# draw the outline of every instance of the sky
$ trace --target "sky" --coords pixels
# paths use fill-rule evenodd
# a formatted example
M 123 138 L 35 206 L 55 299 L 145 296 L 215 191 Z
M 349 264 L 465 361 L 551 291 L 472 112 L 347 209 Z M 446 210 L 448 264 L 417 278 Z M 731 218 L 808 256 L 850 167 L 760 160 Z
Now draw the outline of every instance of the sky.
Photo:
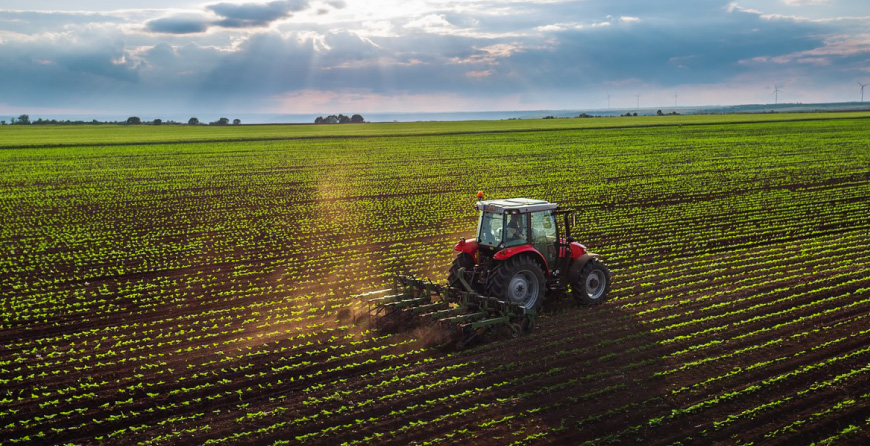
M 581 0 L 577 1 L 395 0 L 280 0 L 270 1 L 222 0 L 140 0 L 0 0 L 0 114 L 123 114 L 346 113 L 544 110 L 685 106 L 859 101 L 860 83 L 870 83 L 870 4 L 865 0 Z

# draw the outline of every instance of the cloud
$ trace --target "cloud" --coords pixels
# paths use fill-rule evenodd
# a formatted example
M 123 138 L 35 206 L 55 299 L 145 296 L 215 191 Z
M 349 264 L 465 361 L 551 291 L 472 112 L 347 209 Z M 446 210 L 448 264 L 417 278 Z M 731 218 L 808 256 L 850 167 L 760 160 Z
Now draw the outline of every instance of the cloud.
M 188 34 L 205 32 L 209 27 L 211 23 L 204 17 L 195 15 L 190 15 L 186 16 L 182 16 L 166 17 L 153 20 L 146 23 L 146 28 L 149 32 L 172 34 Z
M 859 26 L 865 28 L 870 24 L 870 16 L 866 16 L 866 11 L 861 10 L 859 14 L 855 14 L 849 15 L 849 12 L 858 12 L 847 8 L 839 9 L 832 9 L 831 12 L 840 12 L 840 15 L 824 15 L 818 14 L 818 11 L 807 11 L 803 9 L 799 10 L 801 13 L 808 12 L 815 12 L 815 14 L 808 16 L 794 14 L 794 8 L 789 10 L 788 14 L 765 11 L 753 8 L 743 6 L 734 0 L 726 6 L 725 10 L 730 13 L 736 12 L 755 15 L 765 20 L 771 21 L 782 20 L 789 21 L 819 23 L 853 22 L 855 26 Z M 799 6 L 797 3 L 792 6 Z M 810 3 L 813 4 L 822 4 L 820 3 Z
M 224 18 L 215 22 L 216 26 L 231 28 L 241 28 L 260 27 L 290 16 L 294 13 L 307 9 L 310 3 L 306 0 L 285 0 L 266 3 L 244 3 L 240 4 L 230 3 L 220 3 L 207 6 L 205 8 Z
M 833 69 L 845 73 L 865 71 L 870 55 L 870 34 L 854 36 L 840 35 L 826 37 L 821 45 L 810 49 L 772 56 L 764 56 L 743 60 L 738 63 L 746 66 L 763 67 L 777 66 L 784 67 L 793 67 L 797 64 L 807 64 L 822 67 L 829 71 Z
M 441 33 L 448 34 L 452 33 L 456 29 L 446 18 L 445 14 L 431 14 L 415 19 L 406 23 L 404 27 L 408 29 L 418 29 L 426 32 L 439 34 Z
M 490 69 L 486 70 L 480 71 L 471 71 L 467 73 L 466 74 L 467 77 L 472 78 L 485 78 L 493 75 L 494 74 L 494 70 Z
M 190 34 L 203 33 L 212 27 L 225 28 L 252 28 L 265 27 L 277 21 L 290 17 L 295 13 L 309 8 L 309 0 L 284 0 L 265 3 L 220 3 L 207 5 L 203 13 L 191 13 L 177 14 L 147 21 L 144 28 L 149 32 L 169 34 Z M 340 7 L 340 3 L 332 7 Z M 218 16 L 210 18 L 206 15 Z
M 814 5 L 825 4 L 830 3 L 830 0 L 783 0 L 783 3 L 789 6 Z
M 31 35 L 39 33 L 56 31 L 63 28 L 70 28 L 95 24 L 121 24 L 127 22 L 127 18 L 120 15 L 114 15 L 101 13 L 75 12 L 14 11 L 6 10 L 0 10 L 0 32 L 12 32 Z
M 601 102 L 605 92 L 634 104 L 639 91 L 645 92 L 641 102 L 653 101 L 659 91 L 662 101 L 673 103 L 673 91 L 680 90 L 680 105 L 690 105 L 693 92 L 705 100 L 713 99 L 716 86 L 722 88 L 720 103 L 769 94 L 731 94 L 726 91 L 789 79 L 789 97 L 798 97 L 798 88 L 827 88 L 867 71 L 870 48 L 866 19 L 796 19 L 774 14 L 746 0 L 728 5 L 673 0 L 593 2 L 454 2 L 426 3 L 418 10 L 397 0 L 394 6 L 365 9 L 364 2 L 307 1 L 220 2 L 185 10 L 132 10 L 83 13 L 0 12 L 0 96 L 6 104 L 73 109 L 84 103 L 97 107 L 147 110 L 210 110 L 355 111 L 425 109 L 427 102 L 435 109 L 474 107 L 575 107 Z

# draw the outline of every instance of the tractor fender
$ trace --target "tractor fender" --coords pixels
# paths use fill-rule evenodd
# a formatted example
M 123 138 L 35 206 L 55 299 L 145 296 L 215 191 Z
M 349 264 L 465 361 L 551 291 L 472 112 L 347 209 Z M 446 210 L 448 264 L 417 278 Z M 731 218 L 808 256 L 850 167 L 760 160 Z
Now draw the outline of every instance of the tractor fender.
M 454 246 L 454 250 L 459 252 L 463 252 L 469 254 L 476 259 L 477 258 L 478 244 L 477 240 L 466 241 L 466 238 L 461 238 L 459 242 Z
M 547 262 L 541 253 L 531 245 L 526 244 L 524 245 L 515 246 L 503 249 L 493 255 L 493 259 L 501 261 L 504 261 L 517 255 L 527 253 L 540 263 L 544 270 L 545 276 L 549 270 Z
M 576 261 L 581 257 L 587 253 L 586 247 L 580 243 L 574 242 L 570 242 L 569 246 L 571 254 L 571 258 Z
M 576 283 L 583 268 L 588 261 L 592 259 L 599 259 L 600 257 L 598 254 L 586 252 L 575 260 L 571 266 L 568 275 L 569 283 L 571 284 Z

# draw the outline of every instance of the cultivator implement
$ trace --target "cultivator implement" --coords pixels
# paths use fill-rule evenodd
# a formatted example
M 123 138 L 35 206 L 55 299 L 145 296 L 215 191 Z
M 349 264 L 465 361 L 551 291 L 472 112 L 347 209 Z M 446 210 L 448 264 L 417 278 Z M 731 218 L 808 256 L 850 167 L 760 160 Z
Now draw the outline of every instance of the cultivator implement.
M 436 284 L 430 281 L 404 275 L 396 275 L 393 288 L 366 293 L 357 297 L 363 299 L 367 302 L 375 327 L 383 331 L 393 332 L 423 325 L 435 325 L 443 330 L 447 335 L 439 345 L 451 345 L 461 348 L 489 333 L 497 333 L 513 337 L 517 337 L 531 330 L 537 315 L 535 311 L 524 308 L 514 303 L 483 295 L 473 291 L 463 279 L 465 290 L 459 288 Z

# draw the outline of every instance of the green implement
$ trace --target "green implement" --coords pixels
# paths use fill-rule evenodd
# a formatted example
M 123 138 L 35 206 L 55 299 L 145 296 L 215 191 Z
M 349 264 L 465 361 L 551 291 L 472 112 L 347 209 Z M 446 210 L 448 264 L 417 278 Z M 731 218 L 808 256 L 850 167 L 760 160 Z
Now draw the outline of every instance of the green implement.
M 406 275 L 396 275 L 393 288 L 366 293 L 355 297 L 366 301 L 376 328 L 383 331 L 398 331 L 417 326 L 434 324 L 449 333 L 448 340 L 442 345 L 450 345 L 461 348 L 483 335 L 499 331 L 513 337 L 519 336 L 531 330 L 537 315 L 536 311 L 515 303 L 477 293 L 466 283 L 461 283 L 462 288 L 436 284 L 429 281 Z

